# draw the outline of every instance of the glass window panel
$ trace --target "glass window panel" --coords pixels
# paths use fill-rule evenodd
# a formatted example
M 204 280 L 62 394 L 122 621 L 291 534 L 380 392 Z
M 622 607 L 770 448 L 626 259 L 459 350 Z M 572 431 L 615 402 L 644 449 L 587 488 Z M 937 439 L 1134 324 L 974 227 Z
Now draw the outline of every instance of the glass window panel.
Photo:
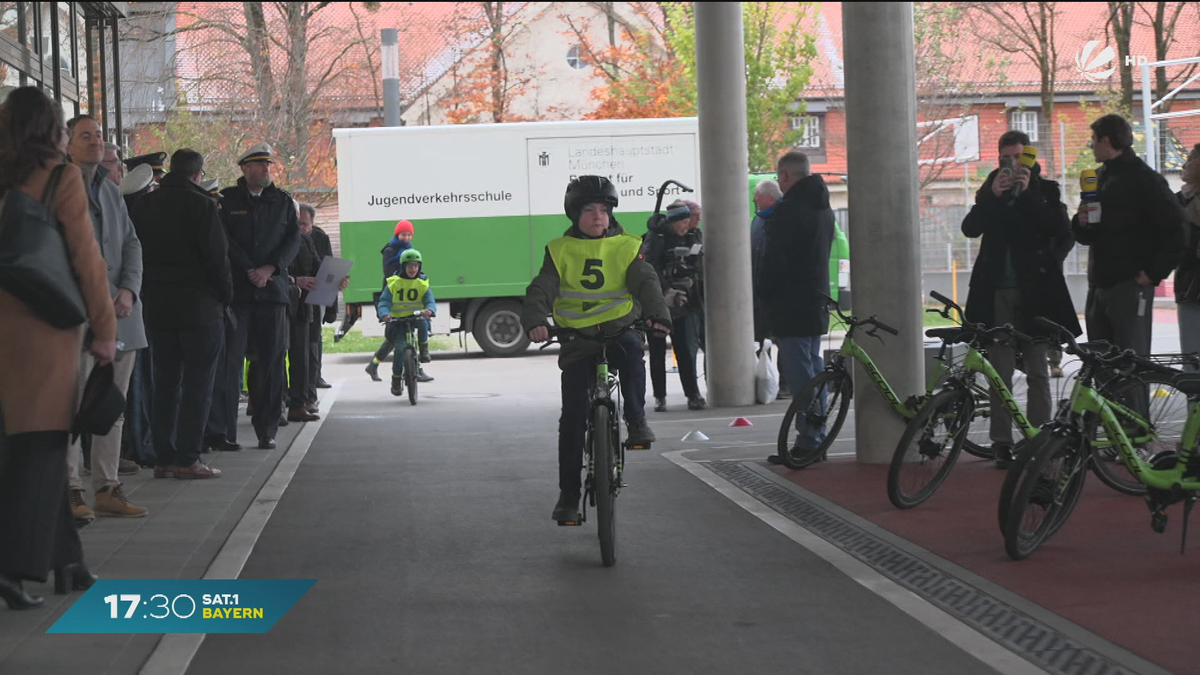
M 36 17 L 34 11 L 32 2 L 21 2 L 20 4 L 22 31 L 21 43 L 30 50 L 35 52 L 37 51 L 36 26 Z
M 21 44 L 21 37 L 19 31 L 19 26 L 18 3 L 12 2 L 0 2 L 0 33 L 11 42 L 18 45 Z
M 0 62 L 0 104 L 4 101 L 10 92 L 21 85 L 21 74 L 15 66 L 4 62 Z
M 64 74 L 76 79 L 76 72 L 74 54 L 74 45 L 71 34 L 71 30 L 74 23 L 70 4 L 65 2 L 58 2 L 58 35 L 60 68 Z
M 39 33 L 35 50 L 38 54 L 42 55 L 42 60 L 44 64 L 50 64 L 52 59 L 52 35 L 51 30 L 52 26 L 51 19 L 52 8 L 53 3 L 41 2 L 43 3 L 37 3 L 40 7 L 39 18 L 40 22 L 39 29 Z

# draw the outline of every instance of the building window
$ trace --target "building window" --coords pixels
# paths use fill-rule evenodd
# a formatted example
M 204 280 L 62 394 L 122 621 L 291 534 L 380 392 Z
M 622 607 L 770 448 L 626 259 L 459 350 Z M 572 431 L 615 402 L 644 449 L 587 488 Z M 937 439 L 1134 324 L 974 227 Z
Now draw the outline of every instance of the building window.
M 799 148 L 817 149 L 823 147 L 822 118 L 818 116 L 807 115 L 805 116 L 793 116 L 790 120 L 791 130 L 800 132 L 800 136 L 794 145 Z
M 1037 143 L 1039 135 L 1038 132 L 1038 111 L 1033 111 L 1024 110 L 1022 111 L 1015 111 L 1010 114 L 1010 129 L 1025 132 L 1028 136 L 1031 143 Z
M 587 63 L 579 46 L 573 46 L 568 50 L 567 59 L 568 65 L 573 69 L 579 70 L 587 67 Z

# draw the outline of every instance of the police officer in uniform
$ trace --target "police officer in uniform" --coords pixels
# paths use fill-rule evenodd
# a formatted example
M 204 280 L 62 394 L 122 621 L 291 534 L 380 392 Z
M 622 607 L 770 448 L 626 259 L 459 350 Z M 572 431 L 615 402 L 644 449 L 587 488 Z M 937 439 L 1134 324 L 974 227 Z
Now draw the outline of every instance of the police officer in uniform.
M 263 376 L 256 379 L 250 392 L 254 410 L 252 421 L 261 449 L 273 449 L 282 410 L 281 394 L 284 384 L 284 350 L 286 343 L 289 282 L 287 271 L 300 247 L 300 231 L 295 203 L 291 195 L 272 184 L 270 169 L 274 161 L 271 146 L 262 142 L 246 152 L 237 160 L 243 173 L 236 185 L 222 190 L 221 218 L 228 237 L 229 255 L 234 284 L 233 325 L 226 351 L 224 425 L 227 441 L 236 444 L 239 382 L 248 339 L 253 341 Z
M 641 239 L 625 233 L 611 213 L 618 204 L 617 190 L 607 178 L 589 175 L 576 178 L 568 185 L 563 205 L 573 225 L 560 237 L 547 244 L 542 269 L 527 289 L 521 320 L 532 341 L 543 342 L 550 338 L 547 317 L 553 314 L 555 324 L 589 334 L 614 333 L 644 316 L 653 332 L 667 333 L 671 325 L 658 276 L 652 267 L 639 257 Z M 583 449 L 589 410 L 589 393 L 600 345 L 587 339 L 564 342 L 560 355 L 562 410 L 559 422 L 559 497 L 551 518 L 560 522 L 578 520 Z M 651 443 L 655 437 L 645 418 L 645 367 L 641 337 L 626 331 L 607 352 L 610 368 L 620 373 L 628 440 L 634 443 Z
M 124 161 L 125 166 L 127 171 L 132 171 L 140 165 L 146 165 L 150 167 L 153 173 L 153 181 L 156 185 L 166 173 L 166 167 L 168 156 L 166 152 L 153 152 L 133 157 Z

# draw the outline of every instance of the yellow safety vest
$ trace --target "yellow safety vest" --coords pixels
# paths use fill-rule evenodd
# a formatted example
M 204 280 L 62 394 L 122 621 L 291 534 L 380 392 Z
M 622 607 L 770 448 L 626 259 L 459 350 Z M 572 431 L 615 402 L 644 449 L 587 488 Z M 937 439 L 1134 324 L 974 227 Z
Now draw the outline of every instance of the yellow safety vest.
M 423 299 L 430 286 L 429 279 L 419 277 L 415 279 L 410 279 L 397 275 L 387 278 L 387 286 L 392 295 L 391 316 L 399 318 L 406 316 L 411 316 L 412 312 L 425 309 Z
M 641 247 L 641 240 L 633 235 L 622 234 L 617 236 L 598 239 L 585 239 L 562 237 L 549 242 L 548 250 L 560 276 L 559 294 L 553 305 L 553 315 L 557 325 L 578 329 L 589 327 L 625 316 L 633 310 L 633 299 L 627 288 L 626 272 L 628 268 L 637 257 Z

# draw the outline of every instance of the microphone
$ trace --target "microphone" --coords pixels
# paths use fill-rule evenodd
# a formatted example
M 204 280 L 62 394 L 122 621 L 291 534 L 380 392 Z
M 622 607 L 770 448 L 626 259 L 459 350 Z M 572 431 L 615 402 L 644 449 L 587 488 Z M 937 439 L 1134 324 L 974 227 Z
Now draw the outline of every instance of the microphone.
M 1035 146 L 1028 145 L 1023 148 L 1020 158 L 1020 166 L 1032 172 L 1033 167 L 1036 161 L 1038 152 Z M 1013 199 L 1019 197 L 1022 191 L 1022 186 L 1019 182 L 1014 185 L 1013 192 Z

